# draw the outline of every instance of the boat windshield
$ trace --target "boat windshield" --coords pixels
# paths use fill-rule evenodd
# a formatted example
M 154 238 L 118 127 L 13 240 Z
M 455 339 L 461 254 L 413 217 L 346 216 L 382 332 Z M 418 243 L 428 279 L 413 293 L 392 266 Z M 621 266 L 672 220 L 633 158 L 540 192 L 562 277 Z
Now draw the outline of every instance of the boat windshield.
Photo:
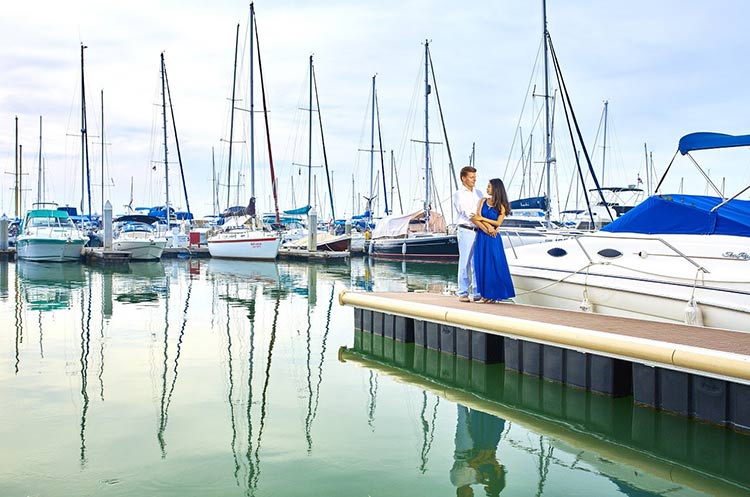
M 33 217 L 29 219 L 29 227 L 38 228 L 75 228 L 75 226 L 70 218 L 62 218 L 54 216 L 44 216 L 40 217 Z

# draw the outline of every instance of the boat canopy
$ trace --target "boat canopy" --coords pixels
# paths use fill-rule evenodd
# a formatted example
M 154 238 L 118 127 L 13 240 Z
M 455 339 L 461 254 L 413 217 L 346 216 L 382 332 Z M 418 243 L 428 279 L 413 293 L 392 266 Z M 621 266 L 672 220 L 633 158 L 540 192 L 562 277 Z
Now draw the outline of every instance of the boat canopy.
M 729 235 L 750 237 L 750 201 L 733 199 L 712 212 L 711 210 L 725 200 L 718 197 L 691 195 L 654 195 L 645 200 L 611 223 L 600 229 L 603 231 L 616 233 L 665 234 Z
M 51 209 L 32 209 L 27 212 L 27 218 L 36 218 L 49 217 L 60 218 L 65 219 L 70 218 L 69 213 L 63 210 Z
M 312 207 L 309 205 L 295 209 L 282 211 L 284 214 L 291 215 L 304 215 L 308 214 L 308 213 L 311 208 Z
M 424 232 L 425 216 L 424 209 L 419 211 L 399 216 L 387 216 L 379 220 L 372 233 L 372 238 L 395 237 L 404 236 L 411 232 L 413 233 Z M 446 233 L 446 225 L 443 216 L 438 213 L 433 211 L 430 215 L 430 231 L 434 233 Z
M 133 214 L 127 214 L 114 219 L 113 222 L 135 222 L 147 224 L 152 224 L 158 222 L 160 218 L 153 216 Z
M 696 132 L 684 136 L 680 139 L 678 147 L 679 151 L 682 155 L 694 150 L 702 150 L 709 149 L 728 148 L 742 146 L 750 146 L 750 135 L 731 135 L 719 133 L 707 132 Z
M 547 202 L 545 196 L 540 196 L 536 197 L 532 197 L 519 199 L 511 201 L 510 204 L 511 211 L 518 209 L 538 209 L 544 211 L 547 207 Z

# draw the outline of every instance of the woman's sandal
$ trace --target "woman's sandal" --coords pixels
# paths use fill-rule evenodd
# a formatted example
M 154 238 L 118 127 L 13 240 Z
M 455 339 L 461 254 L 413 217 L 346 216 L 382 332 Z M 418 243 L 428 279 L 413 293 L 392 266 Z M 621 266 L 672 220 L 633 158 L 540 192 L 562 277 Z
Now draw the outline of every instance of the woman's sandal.
M 492 301 L 490 299 L 482 298 L 477 302 L 482 303 L 491 303 Z

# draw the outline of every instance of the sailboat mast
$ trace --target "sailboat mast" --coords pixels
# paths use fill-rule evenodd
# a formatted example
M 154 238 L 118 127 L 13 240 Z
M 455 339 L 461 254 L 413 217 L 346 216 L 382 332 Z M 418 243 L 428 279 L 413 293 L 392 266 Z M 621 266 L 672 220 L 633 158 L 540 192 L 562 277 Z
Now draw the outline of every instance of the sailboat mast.
M 372 100 L 371 123 L 371 138 L 370 161 L 370 177 L 368 201 L 368 211 L 370 212 L 369 217 L 372 218 L 372 204 L 374 196 L 373 186 L 374 156 L 374 138 L 375 116 L 375 101 L 376 75 L 373 75 L 372 80 Z
M 42 193 L 43 189 L 43 179 L 42 156 L 42 116 L 40 116 L 39 123 L 39 154 L 38 161 L 39 159 L 38 168 L 38 176 L 37 199 L 37 203 L 41 203 L 43 201 L 43 197 Z
M 102 223 L 104 218 L 105 192 L 105 153 L 104 149 L 105 145 L 104 137 L 104 103 L 103 90 L 104 89 L 100 90 L 101 102 L 101 183 L 102 181 L 101 190 L 101 196 L 102 208 L 101 212 L 102 218 Z
M 430 92 L 429 82 L 428 78 L 429 74 L 429 41 L 425 39 L 425 197 L 424 201 L 425 221 L 425 231 L 429 231 L 430 211 L 430 174 L 431 176 L 429 157 L 429 101 L 428 97 Z
M 83 214 L 84 208 L 84 197 L 88 191 L 88 213 L 90 219 L 91 211 L 91 200 L 90 181 L 89 164 L 87 134 L 86 103 L 85 94 L 84 67 L 84 49 L 88 48 L 81 43 L 81 78 L 82 98 L 81 102 L 82 106 L 81 111 L 82 112 L 81 119 L 82 161 L 82 178 L 81 211 Z
M 192 218 L 185 178 L 184 170 L 181 158 L 181 153 L 180 149 L 173 104 L 171 97 L 171 93 L 165 65 L 164 67 L 164 76 L 169 106 L 176 149 L 181 178 L 188 217 L 188 221 L 192 226 Z
M 254 46 L 253 42 L 254 28 L 254 3 L 250 3 L 250 21 L 249 32 L 250 36 L 249 59 L 249 104 L 250 112 L 249 121 L 250 129 L 250 194 L 251 198 L 255 198 L 255 164 L 254 141 Z
M 230 128 L 229 145 L 228 160 L 227 183 L 227 209 L 230 205 L 231 186 L 231 165 L 233 142 L 234 113 L 235 107 L 236 76 L 237 68 L 237 59 L 239 35 L 239 30 L 240 26 L 238 22 L 236 30 L 236 38 L 232 88 L 231 106 L 230 115 Z
M 308 113 L 309 117 L 308 138 L 308 196 L 307 205 L 312 207 L 311 198 L 312 176 L 311 167 L 312 169 L 312 86 L 313 88 L 312 79 L 313 57 L 311 54 L 309 60 L 309 98 Z
M 15 116 L 15 189 L 14 193 L 15 199 L 15 217 L 18 218 L 20 217 L 20 183 L 21 173 L 20 169 L 18 135 L 18 118 L 19 117 Z
M 545 91 L 544 95 L 545 103 L 545 156 L 546 178 L 546 192 L 545 221 L 550 222 L 551 198 L 551 135 L 550 118 L 549 95 L 549 84 L 548 35 L 546 5 L 546 0 L 542 0 L 543 8 L 543 32 L 544 54 L 544 81 Z
M 165 213 L 167 225 L 169 229 L 171 221 L 169 194 L 169 179 L 168 156 L 167 131 L 166 102 L 166 89 L 165 70 L 164 55 L 162 51 L 160 56 L 161 60 L 162 97 L 163 128 L 164 148 L 165 187 L 166 197 Z
M 214 151 L 214 147 L 212 145 L 212 180 L 213 184 L 212 193 L 212 210 L 214 215 L 218 214 L 218 203 L 217 199 L 218 193 L 217 189 L 218 187 L 218 183 L 216 178 L 215 155 Z
M 604 185 L 604 176 L 606 155 L 607 141 L 607 131 L 608 105 L 608 101 L 605 100 L 604 105 L 604 119 L 603 142 L 602 165 L 601 185 Z
M 314 69 L 312 73 L 315 92 L 316 106 L 321 136 L 322 149 L 329 195 L 329 197 L 331 208 L 331 219 L 335 221 L 336 218 L 334 205 L 332 171 L 329 171 L 323 128 L 322 121 L 322 115 L 320 107 L 319 96 L 317 86 L 317 82 Z
M 374 97 L 376 108 L 377 120 L 377 124 L 379 144 L 379 151 L 381 166 L 381 171 L 383 180 L 384 202 L 384 213 L 387 215 L 391 214 L 392 208 L 389 209 L 388 198 L 388 194 L 385 176 L 384 154 L 382 138 L 381 123 L 379 113 L 379 105 L 377 99 L 377 94 L 375 90 Z

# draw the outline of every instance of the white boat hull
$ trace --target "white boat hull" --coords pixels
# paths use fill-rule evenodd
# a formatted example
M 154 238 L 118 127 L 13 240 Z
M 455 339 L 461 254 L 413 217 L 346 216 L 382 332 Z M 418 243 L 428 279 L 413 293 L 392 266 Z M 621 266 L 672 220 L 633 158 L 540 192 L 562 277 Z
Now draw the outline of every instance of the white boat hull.
M 220 233 L 212 237 L 208 238 L 207 243 L 211 257 L 234 259 L 259 260 L 273 260 L 277 258 L 281 241 L 278 236 L 261 231 L 249 230 L 232 230 Z
M 160 260 L 166 243 L 166 239 L 157 239 L 155 240 L 117 240 L 113 241 L 113 249 L 117 251 L 127 252 L 130 256 L 130 260 Z
M 83 238 L 66 239 L 39 237 L 20 235 L 16 242 L 16 254 L 19 259 L 34 261 L 63 262 L 70 262 L 79 261 L 81 256 L 82 250 L 87 240 Z
M 742 240 L 724 236 L 687 237 L 679 235 L 645 236 L 593 235 L 536 247 L 524 247 L 513 255 L 507 250 L 510 269 L 519 302 L 578 310 L 587 303 L 592 312 L 613 315 L 692 324 L 688 304 L 692 297 L 701 313 L 703 326 L 750 332 L 750 261 L 726 255 L 742 253 Z M 622 255 L 608 258 L 600 255 L 603 250 L 616 248 Z M 567 254 L 552 256 L 547 251 L 563 248 Z M 695 263 L 709 272 L 698 271 Z

